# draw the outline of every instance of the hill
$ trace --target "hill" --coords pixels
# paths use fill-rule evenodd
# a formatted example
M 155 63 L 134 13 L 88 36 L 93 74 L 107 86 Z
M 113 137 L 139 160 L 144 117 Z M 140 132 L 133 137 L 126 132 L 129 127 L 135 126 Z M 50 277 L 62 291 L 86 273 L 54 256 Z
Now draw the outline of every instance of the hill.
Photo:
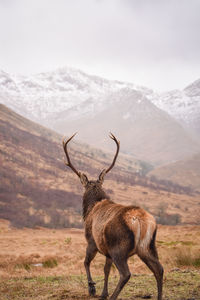
M 186 186 L 190 186 L 193 189 L 197 189 L 200 193 L 200 153 L 193 156 L 183 160 L 181 160 L 172 164 L 166 165 L 155 169 L 147 174 L 150 176 L 156 176 L 156 178 L 161 179 L 173 181 L 175 183 Z
M 82 227 L 82 219 L 81 214 L 82 208 L 81 197 L 83 190 L 76 175 L 63 164 L 64 156 L 61 142 L 62 138 L 58 134 L 20 116 L 3 105 L 0 105 L 0 161 L 1 165 L 0 174 L 1 179 L 0 186 L 0 217 L 11 221 L 12 225 L 33 227 L 37 226 L 60 227 Z M 141 161 L 137 161 L 120 153 L 116 166 L 106 177 L 104 187 L 113 200 L 119 203 L 140 205 L 154 214 L 160 222 L 165 222 L 176 224 L 181 222 L 196 224 L 200 223 L 198 211 L 198 197 L 193 194 L 192 190 L 186 187 L 167 182 L 151 181 L 139 171 L 145 169 L 148 165 Z M 111 153 L 104 152 L 79 142 L 75 141 L 70 144 L 70 155 L 77 169 L 96 179 L 99 173 L 112 161 L 115 144 Z

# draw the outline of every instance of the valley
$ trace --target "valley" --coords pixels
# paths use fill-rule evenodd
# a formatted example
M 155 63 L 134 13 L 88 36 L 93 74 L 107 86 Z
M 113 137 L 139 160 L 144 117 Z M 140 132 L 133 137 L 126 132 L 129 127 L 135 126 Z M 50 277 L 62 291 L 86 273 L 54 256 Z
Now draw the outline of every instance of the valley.
M 58 228 L 69 227 L 82 227 L 82 206 L 81 201 L 83 190 L 78 178 L 64 165 L 64 153 L 62 147 L 62 136 L 52 131 L 24 118 L 1 104 L 0 114 L 1 134 L 0 157 L 1 165 L 0 218 L 7 219 L 16 227 L 29 227 L 42 226 Z M 151 166 L 146 162 L 134 159 L 130 156 L 120 153 L 116 166 L 106 177 L 104 188 L 113 200 L 120 203 L 138 205 L 153 213 L 159 222 L 163 224 L 200 224 L 199 210 L 200 201 L 199 192 L 187 185 L 175 184 L 171 181 L 159 180 L 144 175 L 151 170 Z M 101 171 L 112 161 L 115 150 L 115 146 L 107 136 L 113 147 L 112 152 L 105 152 L 79 142 L 78 135 L 70 145 L 70 156 L 77 168 L 87 174 L 89 178 L 97 178 Z

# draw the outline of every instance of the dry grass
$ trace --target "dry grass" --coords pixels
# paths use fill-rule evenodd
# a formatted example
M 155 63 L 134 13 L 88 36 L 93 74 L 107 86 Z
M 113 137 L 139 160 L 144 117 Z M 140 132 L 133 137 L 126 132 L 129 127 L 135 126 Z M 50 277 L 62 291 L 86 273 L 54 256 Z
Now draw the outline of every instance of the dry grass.
M 175 259 L 176 263 L 179 267 L 185 266 L 189 266 L 189 267 L 193 266 L 199 268 L 200 268 L 200 252 L 196 250 L 197 251 L 192 251 L 191 248 L 182 248 L 184 249 L 179 249 L 175 255 Z
M 1 220 L 0 227 L 0 242 L 1 246 L 0 253 L 0 275 L 4 277 L 23 276 L 31 275 L 46 276 L 51 275 L 53 276 L 70 274 L 79 275 L 85 274 L 83 263 L 85 254 L 86 242 L 84 236 L 84 231 L 80 229 L 64 229 L 60 230 L 40 228 L 36 229 L 19 229 L 11 228 L 8 222 Z M 200 232 L 200 226 L 160 226 L 158 230 L 157 241 L 157 245 L 160 259 L 166 271 L 179 267 L 186 267 L 199 268 Z M 132 273 L 141 274 L 150 272 L 136 255 L 130 259 L 130 268 Z M 102 255 L 98 254 L 92 264 L 93 273 L 101 276 L 105 259 Z M 183 261 L 187 258 L 188 262 Z M 115 269 L 113 269 L 113 274 L 115 273 Z
M 95 298 L 88 296 L 86 276 L 80 275 L 73 275 L 71 276 L 49 276 L 19 277 L 6 280 L 0 279 L 0 290 L 1 300 L 27 300 L 31 299 L 43 300 L 48 299 L 57 300 L 66 299 L 70 300 L 74 299 L 81 300 L 91 300 Z M 168 273 L 164 282 L 164 295 L 163 300 L 200 300 L 200 295 L 199 291 L 200 287 L 200 274 L 194 271 L 188 272 L 180 272 L 176 272 Z M 132 276 L 129 282 L 119 296 L 119 300 L 132 299 L 151 299 L 156 300 L 156 286 L 153 276 L 145 274 L 141 274 L 136 276 Z M 103 285 L 103 276 L 94 276 L 94 279 L 97 284 L 97 295 L 100 295 Z M 115 276 L 111 276 L 109 283 L 109 289 L 110 293 L 113 291 L 117 283 L 118 278 Z
M 36 295 L 40 295 L 36 299 L 90 299 L 87 295 L 87 286 L 85 272 L 83 265 L 86 244 L 83 230 L 75 229 L 52 230 L 43 228 L 33 229 L 20 229 L 10 228 L 8 222 L 2 221 L 0 224 L 0 275 L 1 279 L 0 284 L 0 295 L 5 295 L 3 299 L 35 299 Z M 200 226 L 178 226 L 174 227 L 166 226 L 159 226 L 157 241 L 157 245 L 160 259 L 165 269 L 165 299 L 181 299 L 189 299 L 190 294 L 194 296 L 190 299 L 200 299 L 199 283 L 200 279 L 199 252 L 200 254 Z M 152 295 L 156 295 L 156 287 L 154 278 L 151 273 L 136 255 L 135 257 L 130 258 L 129 265 L 133 275 L 130 282 L 126 287 L 120 299 L 139 299 L 149 295 L 154 299 Z M 94 277 L 97 282 L 97 292 L 99 294 L 103 284 L 103 269 L 105 258 L 98 253 L 92 264 L 91 269 Z M 113 289 L 118 278 L 118 271 L 113 267 L 111 272 L 110 289 Z M 171 295 L 172 291 L 179 294 L 178 298 Z M 195 291 L 198 291 L 199 295 L 195 295 Z

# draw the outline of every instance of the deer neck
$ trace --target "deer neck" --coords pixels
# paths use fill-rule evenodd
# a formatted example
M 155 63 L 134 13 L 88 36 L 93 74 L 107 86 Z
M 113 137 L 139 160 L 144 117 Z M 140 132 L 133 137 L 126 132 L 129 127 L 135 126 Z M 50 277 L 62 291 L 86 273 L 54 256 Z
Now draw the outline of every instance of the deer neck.
M 93 188 L 89 190 L 86 190 L 83 196 L 83 219 L 85 220 L 88 215 L 97 202 L 101 201 L 104 199 L 109 199 L 109 197 L 102 188 Z

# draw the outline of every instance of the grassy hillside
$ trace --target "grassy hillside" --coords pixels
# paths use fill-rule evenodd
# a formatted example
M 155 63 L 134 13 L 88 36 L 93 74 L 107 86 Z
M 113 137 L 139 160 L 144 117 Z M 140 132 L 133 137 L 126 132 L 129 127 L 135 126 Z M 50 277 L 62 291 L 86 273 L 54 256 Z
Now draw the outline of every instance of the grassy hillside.
M 82 187 L 76 175 L 64 165 L 64 155 L 62 147 L 62 137 L 54 132 L 38 125 L 20 116 L 4 106 L 0 105 L 0 135 L 1 140 L 0 149 L 0 175 L 1 179 L 0 186 L 0 218 L 11 220 L 13 225 L 32 227 L 36 226 L 61 227 L 82 227 L 82 222 L 81 212 L 82 208 L 81 198 L 83 191 Z M 104 187 L 113 200 L 126 204 L 136 204 L 144 207 L 154 214 L 161 223 L 177 224 L 181 222 L 196 224 L 200 223 L 200 217 L 198 213 L 199 205 L 199 196 L 194 194 L 191 189 L 166 181 L 153 181 L 142 175 L 142 170 L 148 168 L 148 164 L 133 159 L 120 153 L 119 158 L 113 170 L 106 177 Z M 103 169 L 111 163 L 115 149 L 115 144 L 111 153 L 106 153 L 78 142 L 76 137 L 75 141 L 70 144 L 70 155 L 77 169 L 86 173 L 89 177 L 96 178 Z M 136 174 L 136 170 L 140 171 Z
M 193 189 L 198 190 L 200 193 L 200 153 L 198 154 L 193 156 L 187 159 L 183 160 L 161 167 L 157 168 L 149 173 L 150 176 L 155 176 L 159 179 L 169 180 L 181 185 L 188 186 L 189 186 Z

